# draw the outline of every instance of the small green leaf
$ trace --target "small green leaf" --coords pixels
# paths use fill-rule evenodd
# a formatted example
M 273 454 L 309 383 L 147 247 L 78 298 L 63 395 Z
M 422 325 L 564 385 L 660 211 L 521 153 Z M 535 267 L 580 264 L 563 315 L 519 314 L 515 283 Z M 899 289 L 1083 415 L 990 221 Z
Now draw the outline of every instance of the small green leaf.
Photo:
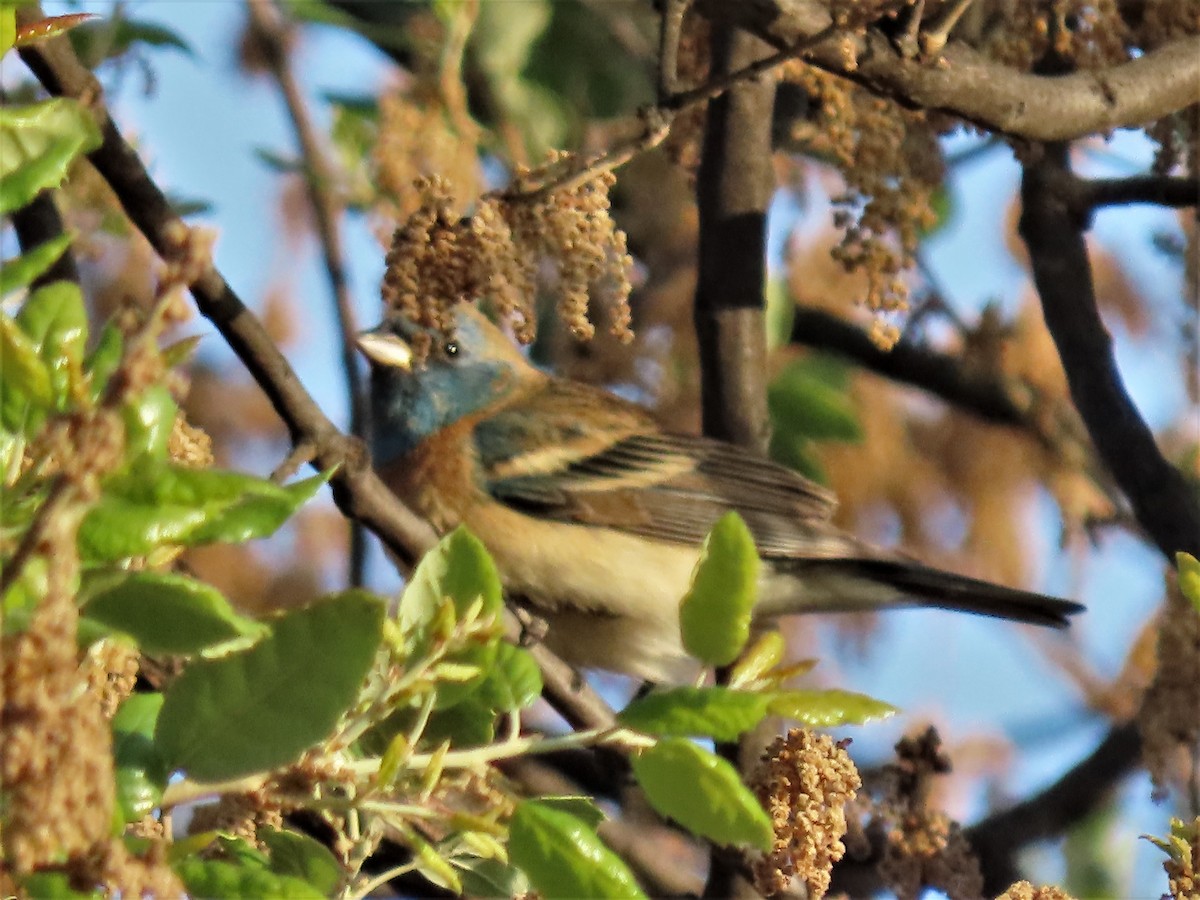
M 509 851 L 512 861 L 524 871 L 537 891 L 548 900 L 577 900 L 581 898 L 640 898 L 645 896 L 625 863 L 603 844 L 595 832 L 576 816 L 536 801 L 525 801 L 518 806 L 510 825 Z
M 89 112 L 76 101 L 66 98 L 57 98 L 30 105 L 0 106 L 0 214 L 6 214 L 27 205 L 41 190 L 58 186 L 63 181 L 71 164 L 78 155 L 96 148 L 101 142 L 100 132 Z
M 272 533 L 333 474 L 323 473 L 282 488 L 264 479 L 227 471 L 190 468 L 169 463 L 118 474 L 105 483 L 102 497 L 85 518 L 80 529 L 80 545 L 87 559 L 94 561 L 113 561 L 147 554 L 160 546 L 195 545 L 220 541 L 241 542 Z
M 137 822 L 153 811 L 162 802 L 162 788 L 154 783 L 144 770 L 122 767 L 117 767 L 114 772 L 117 810 L 122 825 Z
M 727 665 L 735 659 L 748 638 L 752 610 L 756 599 L 759 561 L 751 534 L 741 517 L 731 511 L 718 520 L 704 541 L 699 560 L 688 591 L 681 603 L 680 620 L 683 643 L 689 654 L 709 665 Z
M 652 807 L 665 816 L 673 819 L 694 833 L 720 844 L 747 845 L 766 851 L 772 842 L 773 831 L 770 819 L 729 762 L 683 738 L 666 738 L 631 759 L 634 773 Z
M 859 693 L 833 689 L 829 690 L 792 690 L 779 692 L 771 698 L 769 708 L 771 714 L 799 721 L 812 727 L 827 728 L 851 724 L 863 724 L 869 721 L 887 718 L 896 713 L 897 709 L 889 704 Z
M 23 895 L 40 900 L 83 900 L 83 898 L 99 898 L 103 896 L 99 890 L 87 892 L 76 891 L 71 885 L 69 876 L 61 872 L 36 872 L 20 879 Z
M 506 900 L 529 893 L 531 889 L 528 879 L 520 869 L 513 865 L 506 864 L 496 859 L 484 858 L 472 855 L 451 857 L 450 863 L 462 871 L 461 880 L 464 894 L 471 897 L 486 898 L 490 900 Z
M 161 693 L 134 693 L 122 703 L 111 723 L 113 734 L 113 760 L 119 767 L 142 770 L 160 789 L 165 786 L 170 771 L 153 744 L 153 735 L 164 698 Z
M 169 440 L 178 414 L 178 406 L 169 390 L 162 384 L 153 384 L 123 408 L 126 440 L 126 459 L 132 463 L 152 462 L 159 463 L 166 458 Z
M 282 765 L 330 734 L 339 716 L 354 702 L 381 642 L 384 607 L 382 601 L 366 592 L 354 590 L 328 597 L 308 607 L 287 613 L 273 622 L 272 633 L 250 649 L 216 659 L 194 661 L 168 689 L 154 739 L 164 757 L 195 780 L 207 781 L 228 779 Z
M 17 316 L 17 322 L 34 343 L 49 373 L 53 395 L 60 409 L 65 407 L 72 386 L 81 377 L 88 327 L 87 315 L 79 285 L 66 281 L 57 281 L 43 286 L 30 295 Z
M 1198 614 L 1200 614 L 1200 561 L 1186 552 L 1179 552 L 1175 555 L 1180 590 L 1192 604 Z
M 495 734 L 496 711 L 493 705 L 487 702 L 477 692 L 459 700 L 451 706 L 433 711 L 421 735 L 420 745 L 423 749 L 432 750 L 448 741 L 454 749 L 483 746 L 492 742 Z M 439 690 L 445 689 L 443 685 L 439 685 Z
M 0 6 L 0 59 L 15 45 L 16 35 L 15 9 L 9 6 Z
M 14 44 L 18 47 L 27 46 L 43 40 L 61 35 L 92 19 L 96 18 L 96 14 L 86 13 L 76 13 L 63 15 L 46 17 L 38 21 L 29 23 L 21 27 L 17 33 Z
M 499 617 L 503 604 L 501 582 L 493 561 L 481 542 L 464 527 L 460 526 L 423 557 L 401 598 L 397 616 L 403 632 L 410 637 L 417 653 L 425 652 L 433 638 L 434 626 L 446 597 L 452 602 L 455 613 L 460 617 L 482 599 L 482 617 Z M 448 707 L 474 692 L 487 677 L 496 657 L 499 634 L 495 639 L 469 647 L 447 658 L 447 662 L 472 666 L 480 670 L 476 676 L 456 684 L 446 682 L 439 686 L 438 703 L 440 708 Z
M 768 389 L 768 402 L 773 423 L 787 434 L 813 439 L 858 442 L 863 439 L 863 430 L 854 404 L 846 390 L 845 364 L 822 357 L 808 357 L 793 362 L 774 379 Z
M 479 687 L 480 699 L 492 709 L 505 712 L 524 709 L 537 700 L 541 693 L 543 685 L 540 670 L 531 653 L 526 649 L 502 642 L 497 648 L 493 667 Z
M 9 316 L 0 311 L 0 402 L 2 406 L 4 428 L 14 432 L 22 432 L 26 424 L 26 413 L 29 406 L 48 407 L 53 397 L 49 370 L 39 355 L 37 345 Z
M 91 395 L 94 399 L 99 398 L 112 374 L 119 366 L 123 350 L 123 337 L 121 331 L 110 322 L 104 326 L 95 347 L 85 362 L 85 369 L 89 376 Z
M 764 717 L 771 698 L 763 694 L 732 690 L 724 687 L 681 687 L 654 691 L 631 702 L 616 718 L 623 726 L 657 736 L 706 736 L 721 741 L 731 741 L 757 725 Z
M 71 244 L 72 236 L 65 233 L 45 241 L 18 257 L 4 262 L 0 269 L 0 297 L 18 288 L 27 286 L 44 273 L 61 257 Z
M 325 895 L 304 881 L 294 877 L 275 873 L 265 869 L 217 860 L 204 860 L 189 857 L 175 864 L 175 871 L 186 888 L 188 896 L 194 900 L 255 900 L 268 897 L 274 900 L 324 900 Z
M 321 843 L 306 835 L 295 832 L 267 827 L 260 827 L 257 832 L 257 838 L 266 845 L 270 855 L 270 867 L 273 872 L 302 879 L 324 896 L 334 896 L 341 885 L 344 873 L 341 866 L 331 852 Z
M 592 797 L 584 795 L 563 795 L 561 796 L 547 796 L 539 797 L 537 801 L 541 805 L 568 813 L 580 820 L 593 830 L 608 818 Z
M 194 654 L 207 647 L 264 631 L 261 625 L 236 613 L 219 590 L 212 586 L 182 575 L 142 571 L 126 574 L 96 590 L 84 608 L 86 615 L 115 630 L 131 635 L 142 650 L 155 654 Z

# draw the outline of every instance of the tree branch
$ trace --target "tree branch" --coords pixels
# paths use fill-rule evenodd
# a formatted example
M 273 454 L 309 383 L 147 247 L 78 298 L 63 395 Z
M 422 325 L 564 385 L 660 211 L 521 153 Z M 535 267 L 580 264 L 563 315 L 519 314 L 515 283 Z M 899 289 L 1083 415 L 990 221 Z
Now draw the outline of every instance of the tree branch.
M 995 896 L 1020 878 L 1015 862 L 1019 850 L 1035 842 L 1060 835 L 1108 802 L 1117 783 L 1134 769 L 1139 759 L 1141 743 L 1136 723 L 1131 722 L 1113 727 L 1091 754 L 1072 768 L 1051 786 L 1023 802 L 988 817 L 967 830 L 967 837 L 979 858 L 987 896 Z
M 1072 413 L 1068 417 L 1065 410 L 1049 418 L 1039 409 L 1039 398 L 1030 387 L 1019 381 L 972 369 L 960 358 L 905 339 L 888 351 L 881 349 L 863 329 L 831 313 L 801 305 L 796 308 L 791 337 L 791 342 L 842 356 L 881 376 L 927 391 L 962 411 L 992 423 L 1017 428 L 1029 434 L 1044 448 L 1070 463 L 1093 469 L 1097 467 L 1086 435 Z
M 776 80 L 768 74 L 754 80 L 740 80 L 709 103 L 697 188 L 699 216 L 698 276 L 694 312 L 700 359 L 703 433 L 765 453 L 769 432 L 765 385 L 765 330 L 763 319 L 766 278 L 766 216 L 774 185 L 771 155 L 771 132 Z M 745 32 L 714 29 L 711 42 L 714 79 L 745 69 L 768 55 L 769 47 Z M 745 875 L 742 858 L 722 852 L 714 845 L 704 897 L 758 897 Z M 738 745 L 722 745 L 718 750 L 736 764 L 740 755 Z
M 334 306 L 341 339 L 341 362 L 346 380 L 350 414 L 349 432 L 356 437 L 366 438 L 367 412 L 355 341 L 359 331 L 348 281 L 339 224 L 343 209 L 332 189 L 333 170 L 323 150 L 302 93 L 288 60 L 289 26 L 270 0 L 250 0 L 247 4 L 251 25 L 262 49 L 268 69 L 279 86 L 301 152 L 305 182 Z M 352 521 L 349 565 L 350 583 L 356 586 L 363 584 L 366 545 L 362 523 Z
M 53 192 L 43 191 L 25 206 L 13 211 L 10 216 L 20 247 L 24 253 L 49 240 L 60 236 L 65 231 L 62 218 L 55 204 Z M 79 273 L 72 250 L 68 248 L 51 266 L 30 285 L 31 290 L 61 279 L 79 284 Z
M 993 61 L 960 42 L 950 42 L 935 62 L 906 59 L 888 37 L 876 29 L 850 39 L 840 34 L 811 49 L 803 57 L 813 65 L 856 82 L 906 105 L 953 114 L 989 130 L 1037 141 L 1067 140 L 1086 135 L 1150 122 L 1200 101 L 1200 37 L 1181 38 L 1131 61 L 1103 70 L 1054 77 L 1026 74 Z M 815 0 L 698 0 L 697 7 L 720 28 L 743 28 L 782 50 L 821 32 L 832 21 L 828 5 Z M 847 39 L 857 65 L 847 65 Z
M 1180 208 L 1192 207 L 1200 203 L 1200 179 L 1193 177 L 1173 177 L 1153 175 L 1147 175 L 1118 179 L 1081 179 L 1081 201 L 1091 207 L 1123 205 L 1143 203 Z
M 1089 217 L 1075 207 L 1076 179 L 1069 169 L 1065 144 L 1045 147 L 1040 160 L 1025 167 L 1021 186 L 1022 212 L 1019 231 L 1029 250 L 1034 280 L 1041 299 L 1045 320 L 1057 347 L 1074 401 L 1099 455 L 1128 499 L 1140 524 L 1170 562 L 1179 550 L 1200 555 L 1200 506 L 1180 472 L 1160 452 L 1153 435 L 1127 393 L 1116 365 L 1111 338 L 1100 317 L 1084 237 Z

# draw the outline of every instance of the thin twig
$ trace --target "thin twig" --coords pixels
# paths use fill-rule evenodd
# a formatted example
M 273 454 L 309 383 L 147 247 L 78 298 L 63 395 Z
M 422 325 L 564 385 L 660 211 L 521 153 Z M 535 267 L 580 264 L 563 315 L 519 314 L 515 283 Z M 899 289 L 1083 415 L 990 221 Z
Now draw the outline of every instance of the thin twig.
M 300 149 L 306 186 L 338 322 L 341 340 L 341 361 L 346 381 L 350 413 L 349 432 L 356 437 L 366 437 L 368 422 L 366 403 L 355 342 L 359 330 L 346 271 L 345 257 L 339 225 L 344 209 L 332 187 L 334 180 L 333 169 L 322 147 L 302 92 L 290 64 L 288 52 L 290 27 L 271 0 L 249 0 L 247 6 L 256 36 L 266 50 L 264 57 L 272 76 L 279 85 Z M 363 584 L 366 546 L 364 529 L 360 522 L 352 521 L 349 569 L 351 585 Z
M 678 54 L 683 21 L 691 0 L 662 0 L 662 12 L 660 26 L 659 61 L 658 66 L 658 103 L 661 108 L 677 90 L 678 82 Z
M 37 552 L 39 547 L 45 539 L 51 524 L 60 511 L 73 498 L 72 479 L 66 474 L 59 474 L 55 479 L 46 498 L 39 507 L 37 513 L 13 555 L 0 573 L 0 596 L 6 594 L 9 589 L 20 577 L 26 565 Z

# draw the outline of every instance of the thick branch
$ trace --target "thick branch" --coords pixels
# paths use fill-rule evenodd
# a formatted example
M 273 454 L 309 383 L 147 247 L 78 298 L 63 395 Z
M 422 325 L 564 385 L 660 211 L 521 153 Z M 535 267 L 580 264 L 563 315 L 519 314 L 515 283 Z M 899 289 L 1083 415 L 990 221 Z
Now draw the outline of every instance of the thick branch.
M 857 68 L 849 68 L 842 35 L 822 43 L 805 54 L 806 61 L 910 106 L 950 113 L 992 131 L 1039 141 L 1066 140 L 1115 128 L 1139 126 L 1200 101 L 1200 37 L 1182 38 L 1136 59 L 1098 72 L 1080 72 L 1058 78 L 1026 74 L 993 61 L 959 42 L 950 42 L 936 61 L 907 60 L 883 33 L 871 29 L 865 36 L 849 39 L 857 57 Z M 814 0 L 698 0 L 698 8 L 721 28 L 742 27 L 782 50 L 827 28 L 831 20 L 828 5 Z
M 698 275 L 694 314 L 700 353 L 704 434 L 765 451 L 769 428 L 765 399 L 765 332 L 762 319 L 766 276 L 766 218 L 773 187 L 771 160 L 771 113 L 776 82 L 768 75 L 759 80 L 740 82 L 710 103 L 697 186 L 700 221 Z M 713 57 L 715 73 L 737 70 L 766 55 L 768 49 L 758 40 L 740 32 L 714 35 Z
M 1100 317 L 1084 237 L 1088 217 L 1074 208 L 1075 179 L 1068 167 L 1065 145 L 1047 146 L 1040 161 L 1025 167 L 1021 190 L 1023 209 L 1019 230 L 1029 250 L 1034 280 L 1042 302 L 1045 320 L 1057 346 L 1075 405 L 1081 415 L 1100 456 L 1127 497 L 1140 524 L 1170 561 L 1178 550 L 1200 555 L 1200 506 L 1180 472 L 1160 453 L 1152 433 L 1128 395 L 1116 365 L 1112 341 Z
M 36 246 L 63 234 L 64 228 L 62 218 L 55 204 L 53 193 L 44 191 L 25 206 L 13 211 L 10 216 L 22 251 L 27 252 Z M 79 284 L 79 273 L 72 250 L 68 248 L 51 266 L 30 285 L 31 290 L 58 280 L 64 280 Z
M 700 356 L 703 433 L 764 452 L 770 432 L 765 390 L 765 332 L 763 317 L 766 278 L 766 222 L 774 181 L 771 159 L 771 129 L 776 80 L 768 74 L 756 80 L 739 81 L 709 103 L 702 158 L 698 175 L 699 239 L 698 277 L 694 313 Z M 711 51 L 715 78 L 748 67 L 769 54 L 769 47 L 747 33 L 714 30 Z M 713 849 L 704 897 L 758 897 L 743 875 L 742 859 Z M 720 753 L 735 762 L 740 754 L 737 745 L 720 746 Z
M 288 26 L 270 0 L 249 0 L 248 9 L 255 34 L 264 50 L 264 59 L 282 94 L 302 155 L 306 185 L 340 333 L 340 357 L 346 380 L 350 414 L 349 430 L 353 436 L 366 437 L 367 411 L 355 342 L 359 330 L 346 271 L 345 257 L 339 225 L 343 209 L 332 189 L 333 170 L 322 147 L 301 91 L 288 59 Z M 351 584 L 361 585 L 365 561 L 365 541 L 361 523 L 352 522 L 349 570 Z

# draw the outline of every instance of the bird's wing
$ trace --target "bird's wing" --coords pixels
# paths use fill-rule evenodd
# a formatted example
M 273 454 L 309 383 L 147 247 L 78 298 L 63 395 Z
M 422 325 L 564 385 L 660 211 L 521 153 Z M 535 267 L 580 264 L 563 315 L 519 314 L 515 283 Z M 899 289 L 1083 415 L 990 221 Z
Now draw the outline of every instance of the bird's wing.
M 828 526 L 835 503 L 833 495 L 793 471 L 733 445 L 702 438 L 662 434 L 642 409 L 598 389 L 554 379 L 476 426 L 474 437 L 488 491 L 499 501 L 532 516 L 611 528 L 659 540 L 690 544 L 699 543 L 722 514 L 735 509 L 747 523 L 763 556 L 835 558 L 858 552 L 855 541 Z

